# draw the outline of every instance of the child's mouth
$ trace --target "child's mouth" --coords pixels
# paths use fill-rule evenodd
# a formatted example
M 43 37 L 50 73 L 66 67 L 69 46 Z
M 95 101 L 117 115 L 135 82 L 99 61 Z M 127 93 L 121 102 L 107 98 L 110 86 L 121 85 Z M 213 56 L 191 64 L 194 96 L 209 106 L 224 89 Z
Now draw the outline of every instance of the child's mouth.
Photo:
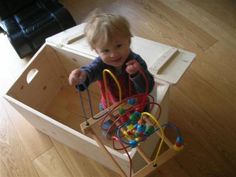
M 123 58 L 121 57 L 119 58 L 118 58 L 112 61 L 114 62 L 118 62 Z

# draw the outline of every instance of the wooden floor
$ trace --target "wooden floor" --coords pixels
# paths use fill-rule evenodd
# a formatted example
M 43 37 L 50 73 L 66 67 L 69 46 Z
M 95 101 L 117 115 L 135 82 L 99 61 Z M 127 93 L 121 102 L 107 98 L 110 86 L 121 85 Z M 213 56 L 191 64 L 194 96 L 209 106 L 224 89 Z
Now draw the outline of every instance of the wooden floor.
M 149 176 L 156 177 L 236 177 L 236 171 L 236 9 L 236 2 L 232 0 L 150 0 L 112 0 L 108 1 L 102 0 L 88 0 L 84 1 L 72 0 L 63 0 L 62 2 L 72 14 L 77 23 L 81 23 L 88 13 L 97 6 L 107 12 L 117 13 L 126 16 L 131 23 L 133 34 L 149 39 L 194 52 L 198 55 L 190 68 L 176 85 L 172 85 L 170 97 L 171 102 L 170 109 L 170 120 L 180 128 L 185 139 L 185 148 L 183 152 L 165 164 L 157 171 Z M 61 144 L 36 130 L 23 119 L 4 99 L 0 96 L 0 177 L 42 177 L 46 176 L 53 177 L 109 177 L 118 175 L 91 160 Z M 20 59 L 12 48 L 4 35 L 0 33 L 0 51 L 1 55 L 0 74 L 0 94 L 3 95 L 7 89 L 11 85 L 30 59 Z

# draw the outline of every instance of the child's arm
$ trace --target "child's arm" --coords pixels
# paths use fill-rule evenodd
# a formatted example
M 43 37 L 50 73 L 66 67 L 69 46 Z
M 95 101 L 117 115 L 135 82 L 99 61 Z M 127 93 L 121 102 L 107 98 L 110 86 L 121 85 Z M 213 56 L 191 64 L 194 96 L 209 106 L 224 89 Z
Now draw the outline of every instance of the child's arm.
M 144 76 L 139 72 L 137 71 L 142 70 L 147 80 L 148 88 L 148 92 L 149 94 L 152 90 L 154 85 L 154 78 L 152 74 L 148 71 L 146 63 L 138 54 L 135 58 L 136 59 L 130 60 L 130 61 L 125 64 L 127 64 L 126 71 L 130 74 L 130 78 L 133 82 L 136 90 L 138 93 L 142 93 L 146 92 L 146 82 Z
M 101 59 L 100 58 L 96 58 L 93 62 L 87 65 L 80 68 L 78 68 L 72 71 L 69 76 L 68 80 L 70 85 L 76 85 L 81 83 L 85 84 L 86 87 L 88 87 L 90 83 L 98 79 L 98 77 L 101 73 L 103 68 Z

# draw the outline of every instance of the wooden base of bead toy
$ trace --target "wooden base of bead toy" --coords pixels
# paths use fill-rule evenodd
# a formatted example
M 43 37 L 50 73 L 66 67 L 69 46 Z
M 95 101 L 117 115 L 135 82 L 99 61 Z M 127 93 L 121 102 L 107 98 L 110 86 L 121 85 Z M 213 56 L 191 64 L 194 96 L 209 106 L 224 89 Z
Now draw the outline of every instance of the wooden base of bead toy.
M 108 140 L 104 134 L 101 129 L 102 119 L 115 107 L 114 105 L 93 116 L 95 117 L 89 119 L 81 124 L 81 129 L 84 134 L 91 137 L 96 141 L 105 157 L 107 157 L 107 158 L 114 167 L 119 174 L 124 177 L 132 176 L 133 177 L 143 177 L 151 173 L 156 170 L 160 166 L 169 160 L 177 154 L 183 147 L 181 143 L 172 144 L 172 142 L 164 135 L 160 135 L 162 134 L 158 131 L 154 132 L 151 138 L 155 138 L 160 141 L 157 143 L 157 147 L 151 156 L 147 154 L 143 151 L 142 144 L 145 144 L 145 141 L 140 143 L 141 144 L 134 148 L 136 149 L 136 150 L 139 155 L 140 159 L 142 159 L 145 163 L 141 164 L 139 168 L 140 169 L 132 169 L 122 167 L 122 164 L 119 163 L 109 151 L 107 147 L 111 147 L 111 140 Z M 158 156 L 154 157 L 161 142 L 162 141 L 164 146 L 163 147 L 160 152 Z M 126 108 L 129 107 L 126 104 Z

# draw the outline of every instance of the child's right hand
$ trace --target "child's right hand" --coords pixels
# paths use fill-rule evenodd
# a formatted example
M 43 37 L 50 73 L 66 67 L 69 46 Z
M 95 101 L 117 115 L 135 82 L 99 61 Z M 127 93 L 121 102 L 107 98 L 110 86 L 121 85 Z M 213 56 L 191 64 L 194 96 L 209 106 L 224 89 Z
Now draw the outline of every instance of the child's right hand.
M 85 81 L 87 77 L 87 73 L 84 71 L 79 70 L 81 69 L 76 69 L 72 71 L 69 76 L 68 81 L 70 85 L 76 85 Z

